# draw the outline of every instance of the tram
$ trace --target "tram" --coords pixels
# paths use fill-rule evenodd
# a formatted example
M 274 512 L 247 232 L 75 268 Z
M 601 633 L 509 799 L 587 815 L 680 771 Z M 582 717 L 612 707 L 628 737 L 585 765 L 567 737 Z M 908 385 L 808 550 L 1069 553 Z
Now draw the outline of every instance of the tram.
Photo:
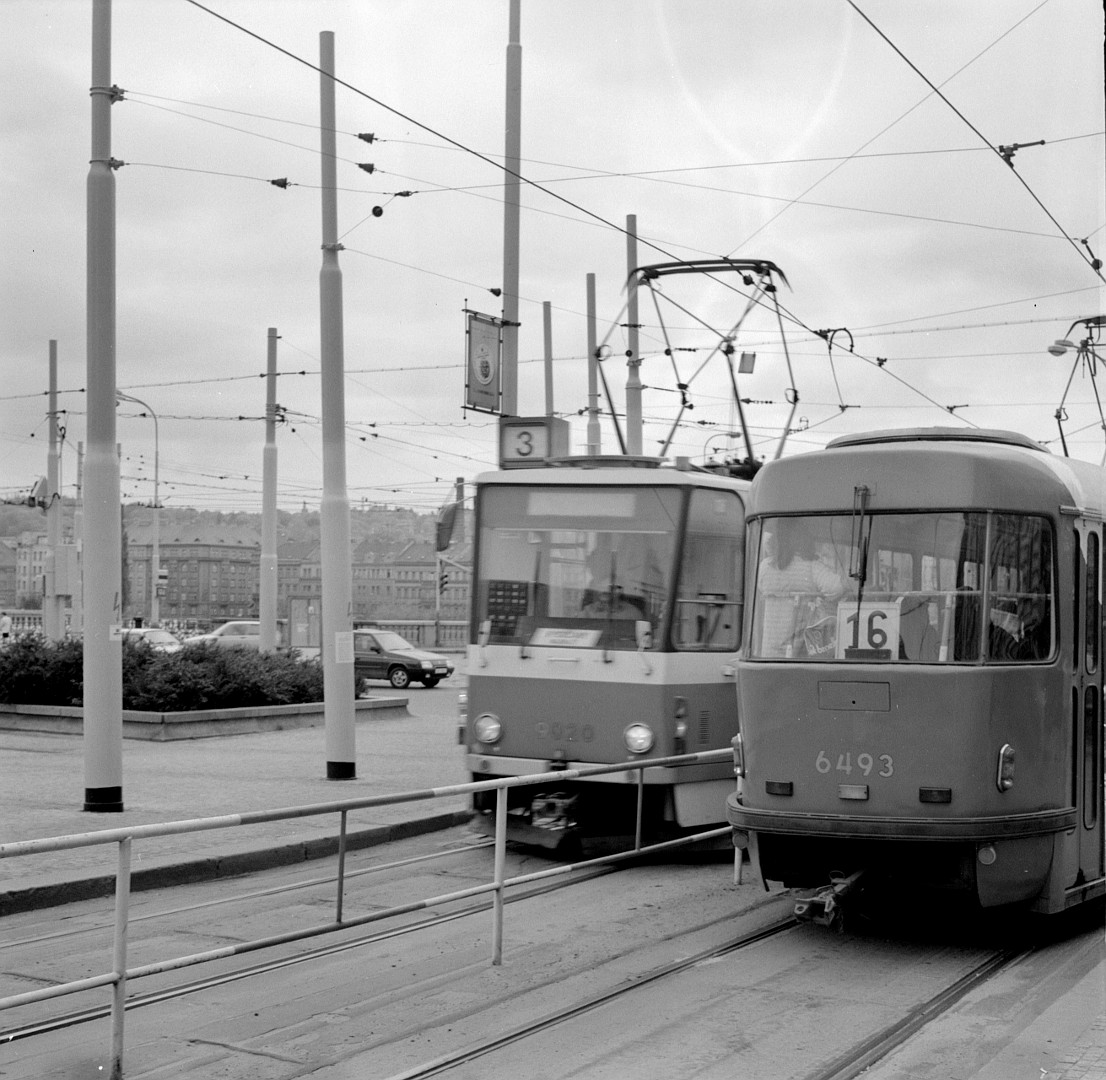
M 551 461 L 546 467 L 484 473 L 476 478 L 474 571 L 466 714 L 459 734 L 473 781 L 548 772 L 548 784 L 508 788 L 508 838 L 560 852 L 597 849 L 634 836 L 639 784 L 636 771 L 561 782 L 558 772 L 582 766 L 662 757 L 728 747 L 737 732 L 734 663 L 741 630 L 746 481 L 654 458 L 588 456 Z M 645 771 L 642 837 L 657 840 L 725 824 L 725 796 L 734 787 L 730 762 Z M 476 795 L 477 821 L 494 830 L 495 791 Z
M 1009 432 L 934 428 L 869 433 L 835 439 L 824 450 L 768 463 L 754 479 L 748 515 L 745 641 L 738 670 L 740 733 L 733 744 L 738 783 L 725 808 L 735 842 L 764 880 L 801 890 L 795 913 L 822 922 L 833 922 L 849 892 L 876 883 L 919 896 L 951 889 L 984 908 L 1017 903 L 1052 914 L 1104 895 L 1103 772 L 1103 523 L 1106 471 L 1052 454 L 1026 438 Z

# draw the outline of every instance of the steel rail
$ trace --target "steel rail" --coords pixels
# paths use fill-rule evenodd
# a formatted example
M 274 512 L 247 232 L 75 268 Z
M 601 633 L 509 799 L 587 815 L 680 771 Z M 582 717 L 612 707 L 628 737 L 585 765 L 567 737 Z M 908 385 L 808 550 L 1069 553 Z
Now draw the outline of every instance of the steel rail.
M 454 1053 L 446 1055 L 391 1076 L 386 1080 L 422 1080 L 470 1062 L 592 1011 L 659 981 L 681 973 L 703 962 L 733 953 L 801 926 L 801 922 L 792 915 L 766 927 L 742 935 L 720 946 L 713 946 L 687 957 L 668 963 L 642 975 L 633 977 L 617 986 L 533 1021 L 518 1026 L 501 1035 Z
M 270 888 L 229 895 L 172 908 L 130 916 L 130 925 L 219 906 L 243 902 L 324 885 L 333 884 L 339 879 L 337 873 Z M 344 875 L 345 881 L 373 874 L 491 847 L 494 842 L 489 839 L 451 849 L 374 865 L 351 871 L 347 870 Z M 88 925 L 34 936 L 0 941 L 0 951 L 113 929 L 108 923 L 96 923 Z
M 338 942 L 242 967 L 233 971 L 131 996 L 126 1003 L 126 1011 L 173 1000 L 216 987 L 385 941 L 441 926 L 470 916 L 486 914 L 493 904 L 490 900 L 453 912 L 436 915 L 410 923 L 358 937 L 351 941 Z M 110 1015 L 111 1006 L 103 1005 L 77 1010 L 21 1027 L 0 1031 L 0 1044 L 27 1039 L 102 1019 Z M 506 898 L 505 903 L 512 904 L 585 883 L 618 871 L 621 867 L 589 867 L 572 879 L 542 884 Z M 85 989 L 91 989 L 111 983 L 111 974 L 87 979 Z M 703 925 L 708 926 L 732 918 L 728 915 Z
M 986 982 L 1010 964 L 1031 954 L 1035 947 L 1023 949 L 1007 949 L 996 952 L 952 984 L 909 1011 L 905 1017 L 884 1027 L 829 1063 L 803 1078 L 803 1080 L 852 1080 L 947 1011 L 972 990 Z

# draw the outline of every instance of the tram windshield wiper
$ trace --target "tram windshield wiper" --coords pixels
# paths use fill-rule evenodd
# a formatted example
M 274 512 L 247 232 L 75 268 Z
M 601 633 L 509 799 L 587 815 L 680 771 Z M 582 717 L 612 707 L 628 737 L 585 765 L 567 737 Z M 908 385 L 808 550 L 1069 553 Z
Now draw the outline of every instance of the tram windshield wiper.
M 867 566 L 871 527 L 871 517 L 868 511 L 869 488 L 865 485 L 859 485 L 854 488 L 854 502 L 853 506 L 849 577 L 857 581 L 858 585 L 857 594 L 858 611 L 863 598 L 863 592 L 867 577 Z

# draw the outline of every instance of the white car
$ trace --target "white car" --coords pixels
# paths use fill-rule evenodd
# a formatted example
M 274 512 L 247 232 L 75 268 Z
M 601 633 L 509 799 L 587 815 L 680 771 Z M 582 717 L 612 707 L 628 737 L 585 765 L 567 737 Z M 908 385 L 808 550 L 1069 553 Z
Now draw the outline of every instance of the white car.
M 159 628 L 141 627 L 143 628 L 125 628 L 123 632 L 124 640 L 130 641 L 136 644 L 144 644 L 157 652 L 171 653 L 179 651 L 182 647 L 181 642 L 169 631 Z
M 240 620 L 225 623 L 209 633 L 196 636 L 188 639 L 188 645 L 209 644 L 222 648 L 235 648 L 259 650 L 260 640 L 260 621 Z

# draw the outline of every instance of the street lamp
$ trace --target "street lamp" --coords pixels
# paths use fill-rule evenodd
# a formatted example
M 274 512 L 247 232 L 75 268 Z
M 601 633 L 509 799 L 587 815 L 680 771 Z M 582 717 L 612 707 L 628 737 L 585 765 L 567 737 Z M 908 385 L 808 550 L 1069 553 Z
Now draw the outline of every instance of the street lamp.
M 158 417 L 152 408 L 142 400 L 117 390 L 116 395 L 117 401 L 124 401 L 136 404 L 144 408 L 153 420 L 155 437 L 153 523 L 151 562 L 151 589 L 149 621 L 152 626 L 158 626 L 160 619 L 160 607 L 159 516 L 160 509 L 159 498 L 159 444 Z
M 1065 337 L 1056 340 L 1047 350 L 1052 356 L 1061 357 L 1073 348 L 1076 352 L 1076 357 L 1061 401 L 1055 413 L 1064 455 L 1070 456 L 1063 428 L 1063 422 L 1067 417 L 1064 407 L 1075 373 L 1081 362 L 1088 361 L 1092 382 L 1095 376 L 1096 344 L 1092 331 L 1102 329 L 1106 324 L 1106 315 L 1099 315 L 1076 320 L 1071 324 Z M 1086 336 L 1077 343 L 1071 340 L 1070 335 L 1079 325 L 1085 328 Z M 1106 465 L 1106 453 L 1102 461 Z

